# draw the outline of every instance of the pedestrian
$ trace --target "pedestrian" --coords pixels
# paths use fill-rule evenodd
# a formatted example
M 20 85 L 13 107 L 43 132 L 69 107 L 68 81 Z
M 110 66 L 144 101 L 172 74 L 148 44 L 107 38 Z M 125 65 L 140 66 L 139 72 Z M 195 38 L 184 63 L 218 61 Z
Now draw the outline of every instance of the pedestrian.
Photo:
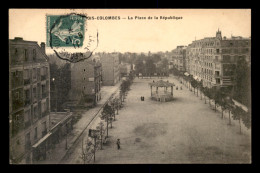
M 120 147 L 120 139 L 117 139 L 117 148 L 119 151 Z

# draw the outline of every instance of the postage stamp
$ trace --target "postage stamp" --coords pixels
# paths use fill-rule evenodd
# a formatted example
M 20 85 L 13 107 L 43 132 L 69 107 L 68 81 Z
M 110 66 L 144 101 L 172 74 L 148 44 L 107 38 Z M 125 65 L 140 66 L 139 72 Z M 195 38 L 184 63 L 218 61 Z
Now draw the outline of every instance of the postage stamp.
M 87 16 L 82 14 L 71 13 L 66 15 L 46 15 L 46 21 L 47 25 L 46 29 L 47 41 L 47 46 L 54 50 L 57 56 L 61 59 L 72 62 L 77 62 L 89 58 L 98 45 L 98 34 L 97 30 L 91 28 L 87 23 Z
M 47 18 L 47 33 L 47 42 L 48 46 L 52 47 L 53 46 L 58 47 L 56 46 L 63 47 L 75 47 L 75 46 L 79 47 L 83 46 L 84 36 L 85 16 L 78 15 L 74 14 L 70 15 L 48 15 Z

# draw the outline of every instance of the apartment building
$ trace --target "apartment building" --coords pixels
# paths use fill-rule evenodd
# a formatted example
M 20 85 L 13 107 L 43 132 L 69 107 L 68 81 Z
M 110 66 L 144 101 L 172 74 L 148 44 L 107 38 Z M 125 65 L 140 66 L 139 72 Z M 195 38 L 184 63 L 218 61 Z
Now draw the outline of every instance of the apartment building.
M 92 59 L 87 59 L 79 63 L 75 63 L 71 64 L 71 89 L 69 93 L 69 100 L 78 104 L 88 106 L 95 106 L 97 102 L 101 99 L 101 90 L 102 70 L 101 63 L 95 59 L 91 60 Z
M 240 58 L 245 58 L 249 63 L 251 60 L 251 38 L 233 37 L 229 38 L 223 37 L 222 39 L 221 31 L 218 30 L 215 37 L 207 37 L 200 40 L 196 40 L 189 44 L 186 51 L 186 70 L 189 74 L 193 75 L 194 79 L 198 80 L 203 82 L 203 86 L 210 87 L 217 86 L 228 87 L 232 87 L 234 84 L 234 80 L 236 65 L 236 61 Z
M 172 51 L 172 60 L 173 64 L 175 67 L 176 68 L 180 71 L 183 72 L 185 71 L 186 61 L 185 63 L 186 55 L 186 50 L 187 46 L 177 46 L 177 48 Z
M 33 159 L 32 148 L 33 145 L 46 136 L 50 125 L 50 91 L 49 68 L 48 58 L 45 53 L 45 43 L 41 43 L 40 47 L 35 41 L 26 41 L 21 38 L 17 37 L 9 40 L 9 116 L 10 138 L 10 163 L 31 163 Z
M 102 85 L 107 86 L 112 86 L 119 82 L 120 77 L 119 66 L 119 55 L 116 53 L 105 53 L 101 55 L 100 60 L 101 58 L 102 70 Z

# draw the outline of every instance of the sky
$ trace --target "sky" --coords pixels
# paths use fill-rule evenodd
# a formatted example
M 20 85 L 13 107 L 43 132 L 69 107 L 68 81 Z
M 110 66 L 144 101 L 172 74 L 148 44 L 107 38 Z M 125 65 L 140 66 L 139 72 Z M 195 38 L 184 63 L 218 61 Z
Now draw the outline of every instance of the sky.
M 37 41 L 39 45 L 42 42 L 46 42 L 46 15 L 59 15 L 68 14 L 72 12 L 83 14 L 96 17 L 101 16 L 120 16 L 120 20 L 88 20 L 87 23 L 97 29 L 99 34 L 99 44 L 95 51 L 96 52 L 135 52 L 139 53 L 142 52 L 146 53 L 149 51 L 153 52 L 164 51 L 170 51 L 174 49 L 179 45 L 187 45 L 196 39 L 201 39 L 205 37 L 214 37 L 218 29 L 222 32 L 222 36 L 231 37 L 231 35 L 236 36 L 251 37 L 251 9 L 9 9 L 9 39 L 13 39 L 15 37 L 23 37 L 24 40 L 33 41 Z M 169 20 L 160 19 L 160 16 L 170 17 L 169 16 L 181 17 L 183 19 L 167 19 Z M 47 48 L 46 53 L 53 53 L 52 48 Z M 147 19 L 150 15 L 153 19 Z M 146 17 L 146 19 L 141 19 L 139 17 Z M 155 15 L 159 19 L 154 19 Z M 139 19 L 135 19 L 137 15 Z M 127 18 L 134 18 L 131 20 Z

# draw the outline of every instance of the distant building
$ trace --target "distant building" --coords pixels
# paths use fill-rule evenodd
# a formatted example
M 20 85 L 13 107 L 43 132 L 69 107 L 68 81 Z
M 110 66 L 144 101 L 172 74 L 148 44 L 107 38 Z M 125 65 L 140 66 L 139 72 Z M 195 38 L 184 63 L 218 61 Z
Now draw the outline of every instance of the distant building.
M 10 134 L 10 163 L 32 163 L 34 156 L 32 153 L 32 147 L 36 142 L 42 141 L 43 146 L 45 141 L 43 140 L 46 136 L 50 128 L 50 91 L 49 68 L 48 58 L 45 53 L 45 44 L 42 42 L 40 47 L 35 41 L 26 41 L 21 38 L 17 37 L 14 39 L 9 40 L 9 106 Z
M 172 60 L 173 64 L 179 71 L 184 72 L 185 70 L 185 64 L 186 54 L 186 50 L 187 46 L 177 46 L 177 48 L 172 51 Z
M 69 93 L 69 99 L 73 106 L 77 105 L 94 106 L 101 98 L 101 94 L 100 89 L 101 91 L 102 70 L 101 64 L 100 62 L 95 60 L 88 59 L 83 61 L 79 63 L 75 63 L 71 64 L 71 89 Z
M 186 58 L 186 71 L 190 74 L 196 79 L 203 82 L 203 86 L 211 87 L 214 86 L 227 86 L 231 87 L 235 84 L 234 81 L 235 71 L 236 67 L 236 63 L 239 58 L 245 58 L 250 64 L 251 58 L 251 38 L 233 37 L 227 39 L 225 36 L 222 40 L 221 30 L 216 32 L 216 37 L 207 37 L 203 39 L 194 41 L 187 47 Z
M 109 53 L 105 54 L 105 53 L 101 55 L 100 60 L 101 58 L 102 70 L 102 85 L 107 86 L 112 86 L 118 83 L 119 79 L 120 72 L 119 71 L 119 55 L 116 53 Z
M 122 64 L 122 63 L 119 65 L 120 77 L 121 78 L 125 76 L 128 76 L 131 70 L 131 64 L 125 64 L 127 63 Z

